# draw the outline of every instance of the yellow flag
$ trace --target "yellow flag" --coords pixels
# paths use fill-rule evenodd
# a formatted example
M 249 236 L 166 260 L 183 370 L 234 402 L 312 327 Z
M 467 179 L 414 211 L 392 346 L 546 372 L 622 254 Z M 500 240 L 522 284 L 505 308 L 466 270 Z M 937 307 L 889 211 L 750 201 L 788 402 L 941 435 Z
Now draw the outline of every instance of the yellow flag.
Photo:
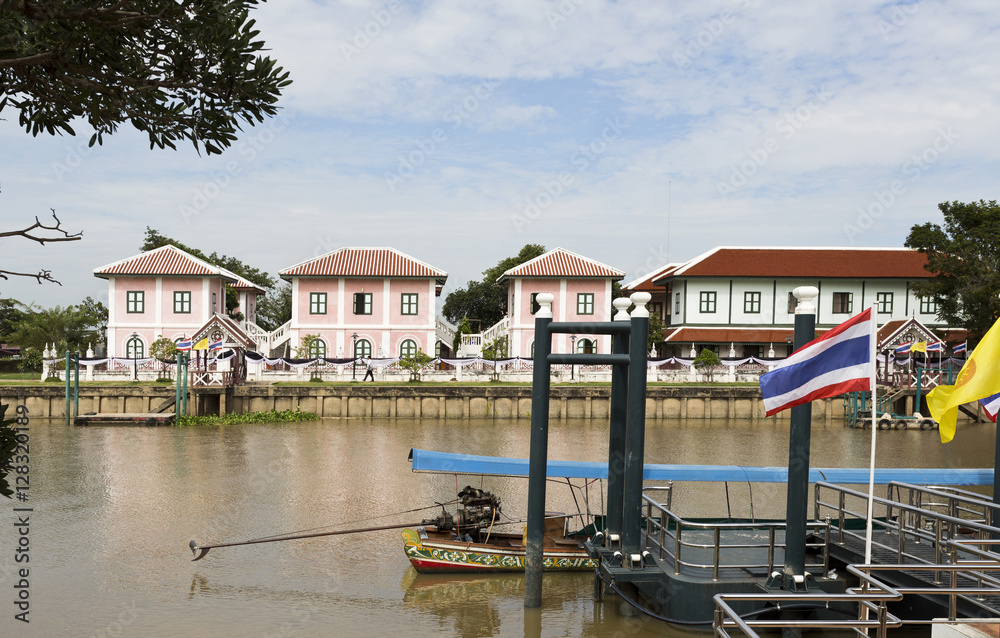
M 209 345 L 208 338 L 204 338 L 196 343 L 192 348 L 194 350 L 207 350 Z
M 927 403 L 933 417 L 939 424 L 939 432 L 942 443 L 947 443 L 954 438 L 959 405 L 972 402 L 1000 392 L 1000 326 L 999 320 L 990 329 L 969 357 L 953 386 L 939 386 L 930 391 L 927 396 Z
M 910 348 L 911 353 L 914 352 L 922 352 L 926 353 L 927 341 L 917 342 L 912 344 Z

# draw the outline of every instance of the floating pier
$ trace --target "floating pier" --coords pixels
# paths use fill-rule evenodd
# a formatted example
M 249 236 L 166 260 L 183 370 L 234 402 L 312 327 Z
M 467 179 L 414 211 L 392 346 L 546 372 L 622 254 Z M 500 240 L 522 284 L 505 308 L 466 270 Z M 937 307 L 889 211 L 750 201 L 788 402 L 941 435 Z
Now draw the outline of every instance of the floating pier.
M 96 413 L 76 416 L 73 422 L 75 426 L 104 425 L 130 425 L 155 426 L 172 425 L 175 420 L 175 413 Z

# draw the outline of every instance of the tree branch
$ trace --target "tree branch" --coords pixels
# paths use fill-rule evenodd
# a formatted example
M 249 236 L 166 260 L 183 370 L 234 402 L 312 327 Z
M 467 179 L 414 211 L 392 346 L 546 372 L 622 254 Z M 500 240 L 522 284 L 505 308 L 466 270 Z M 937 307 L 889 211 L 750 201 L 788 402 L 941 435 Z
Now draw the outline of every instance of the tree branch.
M 0 59 L 0 68 L 12 68 L 16 67 L 37 65 L 47 61 L 58 55 L 54 52 L 50 51 L 49 52 L 41 53 L 25 57 L 6 59 Z
M 50 209 L 55 220 L 55 225 L 49 226 L 42 224 L 36 215 L 36 222 L 32 225 L 24 229 L 20 230 L 0 232 L 0 238 L 6 237 L 17 236 L 23 237 L 43 245 L 47 242 L 57 242 L 74 241 L 82 239 L 82 231 L 71 234 L 61 227 L 61 222 L 55 213 L 54 209 Z M 30 234 L 31 231 L 38 228 L 49 231 L 57 232 L 62 234 L 62 236 L 50 237 L 41 237 Z M 43 270 L 37 275 L 18 273 L 8 273 L 23 276 L 40 277 L 50 281 L 55 281 L 48 276 L 48 271 Z M 42 277 L 42 273 L 46 273 L 46 276 Z M 1 274 L 8 271 L 0 271 Z
M 44 281 L 55 283 L 62 286 L 61 282 L 55 279 L 51 275 L 51 271 L 42 269 L 37 273 L 23 273 L 4 270 L 0 270 L 0 279 L 8 280 L 10 276 L 20 276 L 32 278 L 35 278 L 40 285 Z

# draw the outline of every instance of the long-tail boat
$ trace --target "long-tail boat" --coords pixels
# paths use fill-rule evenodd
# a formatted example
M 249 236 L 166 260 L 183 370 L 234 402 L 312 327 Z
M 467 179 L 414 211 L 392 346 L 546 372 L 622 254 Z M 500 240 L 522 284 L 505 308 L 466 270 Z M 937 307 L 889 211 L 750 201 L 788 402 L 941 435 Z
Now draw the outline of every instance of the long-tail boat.
M 421 573 L 465 572 L 524 572 L 525 550 L 523 535 L 499 531 L 501 511 L 499 498 L 486 491 L 468 486 L 458 493 L 459 505 L 455 516 L 443 509 L 438 517 L 426 520 L 413 529 L 407 528 L 402 531 L 404 550 L 414 568 Z M 582 546 L 588 537 L 585 530 L 572 535 L 567 532 L 570 517 L 562 513 L 548 512 L 546 516 L 543 549 L 544 570 L 560 571 L 593 570 L 596 564 Z

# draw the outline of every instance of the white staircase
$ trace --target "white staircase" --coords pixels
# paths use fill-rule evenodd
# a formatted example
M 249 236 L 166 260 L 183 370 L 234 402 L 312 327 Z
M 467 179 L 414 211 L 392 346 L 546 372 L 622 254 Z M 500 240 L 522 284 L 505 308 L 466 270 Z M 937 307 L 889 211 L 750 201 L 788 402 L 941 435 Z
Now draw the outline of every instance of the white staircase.
M 246 333 L 257 342 L 258 350 L 259 353 L 269 357 L 273 355 L 274 351 L 282 347 L 290 338 L 290 330 L 291 320 L 284 324 L 273 331 L 269 332 L 263 329 L 251 322 L 246 322 Z
M 464 357 L 478 357 L 482 355 L 483 348 L 500 338 L 508 335 L 510 321 L 509 317 L 505 317 L 482 333 L 462 334 L 459 356 Z
M 482 333 L 483 343 L 487 345 L 508 334 L 510 321 L 509 317 L 506 316 Z
M 446 345 L 450 351 L 453 346 L 456 329 L 452 326 L 440 318 L 436 318 L 436 339 Z

